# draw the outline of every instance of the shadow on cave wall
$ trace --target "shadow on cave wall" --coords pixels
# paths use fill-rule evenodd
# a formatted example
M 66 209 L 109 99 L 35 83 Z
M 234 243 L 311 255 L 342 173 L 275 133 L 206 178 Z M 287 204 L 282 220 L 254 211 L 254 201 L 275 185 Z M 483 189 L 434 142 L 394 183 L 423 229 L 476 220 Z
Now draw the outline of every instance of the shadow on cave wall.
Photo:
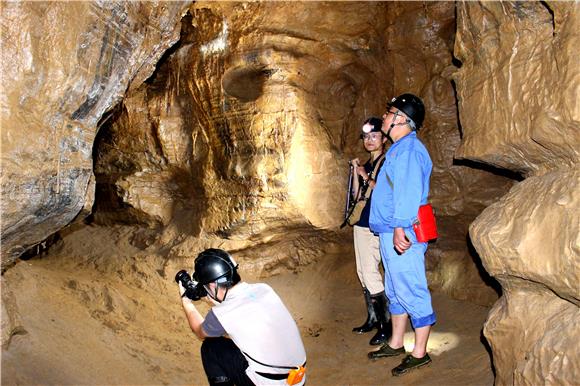
M 128 110 L 125 99 L 136 95 L 144 101 L 143 107 L 147 110 L 157 109 L 158 100 L 164 96 L 168 89 L 173 90 L 169 85 L 173 80 L 172 59 L 179 50 L 195 42 L 195 34 L 191 15 L 188 11 L 181 21 L 181 30 L 180 39 L 165 52 L 157 63 L 154 72 L 135 90 L 105 115 L 100 120 L 93 145 L 93 169 L 96 181 L 95 196 L 92 212 L 86 220 L 88 224 L 107 225 L 121 224 L 132 225 L 158 231 L 170 222 L 184 233 L 192 235 L 199 234 L 207 197 L 202 182 L 198 176 L 202 175 L 200 162 L 182 163 L 168 158 L 161 137 L 161 120 L 166 116 L 152 117 L 149 111 L 143 113 Z M 130 193 L 119 185 L 125 177 L 133 178 L 131 183 L 151 184 L 154 188 L 161 189 L 160 206 L 170 206 L 168 218 L 160 219 L 148 212 L 144 212 L 128 203 L 124 196 Z M 194 113 L 183 97 L 175 98 L 182 113 L 183 127 L 191 128 L 196 125 Z M 146 177 L 142 180 L 133 177 L 149 173 L 158 173 L 159 179 L 156 186 L 151 180 L 154 176 Z
M 502 288 L 499 282 L 488 273 L 484 267 L 481 258 L 472 243 L 469 233 L 466 238 L 466 242 L 469 256 L 473 262 L 477 269 L 479 276 L 483 283 L 494 290 L 499 298 L 502 294 Z
M 519 182 L 523 181 L 525 178 L 522 174 L 515 171 L 510 170 L 496 167 L 495 166 L 467 159 L 454 159 L 453 165 L 469 167 L 469 168 L 482 170 L 488 173 L 503 177 Z

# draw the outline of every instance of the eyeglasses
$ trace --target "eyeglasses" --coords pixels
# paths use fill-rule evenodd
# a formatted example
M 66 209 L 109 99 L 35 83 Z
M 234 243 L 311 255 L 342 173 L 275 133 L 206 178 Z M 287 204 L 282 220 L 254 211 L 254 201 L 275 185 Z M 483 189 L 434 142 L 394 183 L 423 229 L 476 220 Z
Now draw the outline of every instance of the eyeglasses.
M 370 140 L 374 141 L 382 138 L 382 134 L 380 133 L 378 133 L 374 132 L 376 133 L 364 134 L 362 135 L 362 139 L 365 140 Z

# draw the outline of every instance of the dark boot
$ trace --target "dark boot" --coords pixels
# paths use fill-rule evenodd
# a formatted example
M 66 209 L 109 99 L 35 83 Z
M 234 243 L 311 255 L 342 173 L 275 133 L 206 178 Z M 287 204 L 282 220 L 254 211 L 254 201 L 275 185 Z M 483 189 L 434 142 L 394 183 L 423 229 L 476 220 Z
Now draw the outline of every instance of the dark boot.
M 375 309 L 372 303 L 370 294 L 368 290 L 364 287 L 363 292 L 367 307 L 367 319 L 364 324 L 358 327 L 353 328 L 352 331 L 356 333 L 360 334 L 368 332 L 372 330 L 376 327 L 377 321 L 377 317 L 375 313 Z
M 371 345 L 379 345 L 387 341 L 387 339 L 391 336 L 392 332 L 392 327 L 390 319 L 390 313 L 388 310 L 388 300 L 383 292 L 379 294 L 371 296 L 371 300 L 373 305 L 378 319 L 377 326 L 377 333 L 371 339 L 369 343 Z

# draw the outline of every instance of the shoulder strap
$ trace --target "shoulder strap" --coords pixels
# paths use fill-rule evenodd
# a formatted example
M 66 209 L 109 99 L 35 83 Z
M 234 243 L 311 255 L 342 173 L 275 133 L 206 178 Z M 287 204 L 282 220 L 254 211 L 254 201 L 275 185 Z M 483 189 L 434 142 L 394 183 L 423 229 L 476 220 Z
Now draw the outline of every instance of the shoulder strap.
M 385 157 L 385 153 L 383 153 L 377 160 L 375 164 L 374 168 L 372 172 L 373 178 L 377 175 L 378 171 L 382 165 L 384 161 Z M 373 189 L 366 189 L 365 194 L 365 198 L 367 199 L 370 197 L 372 190 Z
M 375 166 L 373 170 L 373 177 L 377 175 L 378 171 L 381 167 L 385 159 L 385 153 L 383 153 L 377 160 L 375 164 Z

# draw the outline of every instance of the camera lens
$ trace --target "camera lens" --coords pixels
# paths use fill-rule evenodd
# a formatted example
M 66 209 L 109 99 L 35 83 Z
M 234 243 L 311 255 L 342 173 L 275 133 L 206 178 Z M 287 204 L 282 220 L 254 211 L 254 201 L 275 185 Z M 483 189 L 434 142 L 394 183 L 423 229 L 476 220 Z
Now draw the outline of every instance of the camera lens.
M 175 279 L 176 282 L 181 283 L 185 290 L 184 296 L 185 296 L 192 300 L 198 300 L 203 297 L 207 295 L 207 293 L 205 289 L 202 285 L 198 285 L 198 283 L 193 281 L 188 272 L 183 269 L 176 274 Z
M 183 285 L 189 281 L 191 280 L 191 279 L 187 271 L 183 270 L 181 270 L 176 274 L 175 279 L 175 280 L 177 283 L 181 282 L 182 284 Z

